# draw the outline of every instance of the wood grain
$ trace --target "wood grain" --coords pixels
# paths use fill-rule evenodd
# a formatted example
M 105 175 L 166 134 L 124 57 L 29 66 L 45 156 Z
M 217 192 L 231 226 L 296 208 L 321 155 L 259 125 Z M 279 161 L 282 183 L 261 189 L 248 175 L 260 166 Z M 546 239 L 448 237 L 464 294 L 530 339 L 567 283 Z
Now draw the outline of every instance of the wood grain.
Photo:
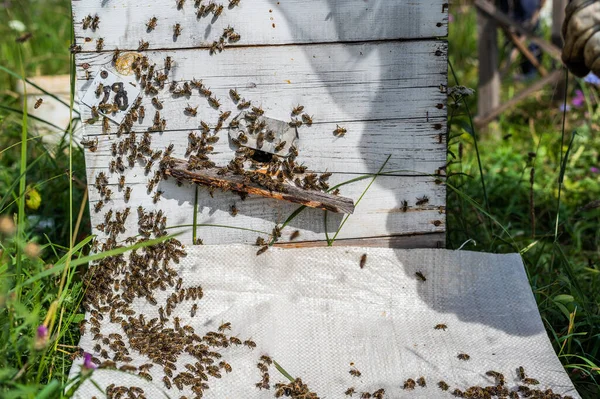
M 222 34 L 224 28 L 231 26 L 242 36 L 237 45 L 273 45 L 307 43 L 346 42 L 398 39 L 418 39 L 442 37 L 447 35 L 447 0 L 425 0 L 415 1 L 403 0 L 385 1 L 325 0 L 242 0 L 240 6 L 230 10 L 225 7 L 222 15 L 215 19 L 211 16 L 197 18 L 193 0 L 186 1 L 182 9 L 178 11 L 175 0 L 157 0 L 150 4 L 137 0 L 106 1 L 90 0 L 73 0 L 73 17 L 76 41 L 83 46 L 84 51 L 94 51 L 96 39 L 103 38 L 106 51 L 114 48 L 137 50 L 140 38 L 148 41 L 151 49 L 176 49 L 208 46 Z M 86 15 L 100 15 L 100 23 L 98 30 L 83 29 L 81 21 Z M 156 28 L 148 33 L 146 24 L 154 15 L 158 19 Z M 181 37 L 174 38 L 173 26 L 178 23 L 182 27 Z M 92 38 L 90 42 L 84 41 L 86 37 Z
M 432 178 L 421 176 L 408 177 L 380 176 L 367 192 L 340 232 L 338 239 L 400 235 L 409 235 L 419 233 L 443 233 L 445 229 L 445 186 L 433 184 Z M 254 243 L 258 235 L 267 238 L 275 225 L 282 223 L 300 206 L 286 202 L 254 196 L 250 196 L 243 202 L 236 193 L 215 191 L 211 195 L 208 189 L 198 187 L 197 234 L 207 244 Z M 163 210 L 168 220 L 169 232 L 185 232 L 179 239 L 186 244 L 191 244 L 196 186 L 191 184 L 183 184 L 180 188 L 172 178 L 159 183 L 158 187 L 163 193 L 156 205 L 151 201 L 152 194 L 147 193 L 145 184 L 126 184 L 132 188 L 131 199 L 126 202 L 122 191 L 115 185 L 109 185 L 114 192 L 112 200 L 108 201 L 100 212 L 96 213 L 94 207 L 101 197 L 95 187 L 90 187 L 90 201 L 93 232 L 103 236 L 95 227 L 104 221 L 104 215 L 109 208 L 116 212 L 131 207 L 131 214 L 124 225 L 128 234 L 124 234 L 121 239 L 137 233 L 136 208 L 141 205 L 147 211 Z M 332 235 L 337 231 L 344 215 L 329 213 L 327 227 L 324 222 L 324 210 L 306 208 L 283 231 L 281 242 L 287 242 L 292 231 L 299 230 L 301 234 L 297 241 L 316 241 L 325 239 L 325 231 Z M 340 187 L 341 195 L 357 200 L 371 181 L 367 179 Z M 330 179 L 332 185 L 353 179 L 356 175 L 334 174 Z M 428 203 L 417 206 L 416 201 L 424 196 L 430 198 Z M 239 210 L 236 217 L 230 213 L 232 204 Z M 402 208 L 402 200 L 409 204 L 405 213 Z
M 304 105 L 306 113 L 314 116 L 314 123 L 344 123 L 354 121 L 369 121 L 418 118 L 444 118 L 446 114 L 446 99 L 439 86 L 447 80 L 447 43 L 438 40 L 421 42 L 389 42 L 276 47 L 259 47 L 236 49 L 214 58 L 207 50 L 187 50 L 146 52 L 150 63 L 156 63 L 156 71 L 162 70 L 166 56 L 173 56 L 174 65 L 166 85 L 173 81 L 182 82 L 200 79 L 222 103 L 220 111 L 232 111 L 232 116 L 240 112 L 229 96 L 229 89 L 237 89 L 242 97 L 262 107 L 269 118 L 289 121 L 292 108 L 299 104 Z M 195 129 L 202 120 L 214 126 L 219 114 L 196 89 L 191 96 L 176 97 L 166 88 L 156 96 L 164 104 L 161 113 L 167 118 L 167 130 Z M 93 77 L 102 66 L 113 71 L 111 54 L 76 54 L 76 65 L 89 64 L 88 70 Z M 151 97 L 144 100 L 148 116 L 138 127 L 142 131 L 151 126 L 155 107 L 150 104 Z M 77 75 L 77 88 L 80 98 L 91 83 L 85 79 L 85 71 L 79 67 Z M 196 117 L 186 116 L 183 111 L 188 104 L 199 109 Z M 83 107 L 82 120 L 90 118 L 89 108 Z M 94 134 L 94 126 L 85 133 Z
M 354 211 L 354 204 L 351 199 L 323 192 L 303 189 L 290 184 L 285 184 L 282 191 L 278 191 L 272 190 L 251 182 L 245 182 L 244 175 L 235 175 L 230 172 L 222 176 L 219 173 L 219 168 L 208 168 L 197 170 L 189 170 L 189 164 L 187 161 L 174 159 L 173 164 L 167 168 L 166 174 L 180 181 L 185 181 L 211 188 L 238 193 L 242 193 L 291 202 L 313 208 L 321 209 L 336 213 L 341 213 L 352 214 Z

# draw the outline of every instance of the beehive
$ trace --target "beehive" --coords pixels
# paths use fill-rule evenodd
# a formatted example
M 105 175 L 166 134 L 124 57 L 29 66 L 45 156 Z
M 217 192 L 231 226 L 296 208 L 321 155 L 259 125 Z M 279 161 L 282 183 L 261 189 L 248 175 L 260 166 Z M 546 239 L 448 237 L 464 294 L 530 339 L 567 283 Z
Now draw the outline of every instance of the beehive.
M 211 12 L 198 14 L 200 7 L 211 4 L 207 1 L 121 1 L 73 0 L 76 45 L 77 91 L 82 99 L 102 69 L 117 74 L 127 72 L 114 63 L 131 52 L 146 56 L 156 73 L 166 73 L 165 87 L 154 94 L 140 96 L 146 115 L 118 137 L 118 125 L 110 121 L 110 132 L 103 128 L 102 117 L 84 126 L 84 135 L 92 146 L 85 150 L 93 229 L 101 237 L 105 234 L 98 230 L 108 209 L 119 211 L 132 208 L 122 238 L 138 234 L 135 210 L 140 206 L 147 210 L 162 210 L 167 217 L 169 232 L 183 231 L 180 241 L 191 244 L 194 234 L 206 244 L 254 243 L 258 235 L 267 236 L 275 225 L 281 225 L 298 208 L 296 204 L 253 196 L 243 200 L 232 192 L 211 191 L 191 184 L 178 185 L 174 179 L 162 180 L 148 191 L 147 184 L 158 168 L 159 160 L 145 170 L 149 155 L 129 165 L 125 155 L 113 154 L 112 148 L 129 136 L 130 129 L 140 143 L 147 132 L 153 152 L 174 145 L 173 156 L 184 159 L 190 131 L 200 135 L 201 120 L 214 127 L 222 111 L 240 112 L 228 92 L 233 88 L 272 118 L 290 121 L 292 107 L 302 104 L 315 123 L 299 127 L 298 163 L 317 173 L 331 172 L 330 186 L 381 171 L 337 236 L 337 243 L 405 247 L 438 247 L 444 245 L 445 220 L 445 188 L 442 181 L 446 159 L 446 124 L 447 42 L 447 4 L 442 0 L 405 1 L 301 0 L 243 0 L 216 13 L 217 5 Z M 279 242 L 288 242 L 293 231 L 299 230 L 298 245 L 316 245 L 339 230 L 343 215 L 329 213 L 325 221 L 322 209 L 306 209 L 286 225 Z M 224 166 L 235 156 L 235 145 L 228 139 L 226 123 L 209 158 L 217 165 Z M 173 81 L 180 87 L 194 79 L 200 81 L 222 105 L 217 111 L 196 88 L 190 95 L 175 95 L 168 89 Z M 358 201 L 372 179 L 368 178 L 340 187 L 341 195 Z M 99 173 L 105 173 L 112 194 L 107 201 L 94 186 Z M 228 26 L 239 36 L 239 40 L 225 40 L 220 48 L 219 40 Z M 164 128 L 152 129 L 156 111 L 166 123 Z M 82 120 L 92 119 L 90 107 L 82 107 Z M 348 130 L 342 138 L 333 134 L 338 124 Z M 124 168 L 108 171 L 120 155 Z M 196 117 L 184 112 L 187 106 L 198 107 Z M 172 68 L 165 72 L 165 58 L 171 57 Z M 86 17 L 97 18 L 97 24 L 86 25 Z M 159 110 L 151 101 L 154 96 L 163 104 Z M 163 192 L 156 203 L 152 200 L 157 190 Z M 124 198 L 128 186 L 131 190 L 129 201 Z M 156 17 L 156 27 L 147 25 Z M 119 180 L 124 177 L 124 186 L 119 188 Z

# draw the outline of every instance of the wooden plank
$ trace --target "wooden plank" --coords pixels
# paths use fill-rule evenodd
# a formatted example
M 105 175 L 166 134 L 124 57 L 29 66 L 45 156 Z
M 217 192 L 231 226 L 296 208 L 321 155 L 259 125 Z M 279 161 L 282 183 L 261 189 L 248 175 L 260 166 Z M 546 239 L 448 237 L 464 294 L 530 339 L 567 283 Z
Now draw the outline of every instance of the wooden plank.
M 446 81 L 447 65 L 446 61 L 447 43 L 443 41 L 421 42 L 387 42 L 344 45 L 340 44 L 237 49 L 212 58 L 207 50 L 181 50 L 176 53 L 166 51 L 146 52 L 150 62 L 157 64 L 156 70 L 162 70 L 166 56 L 173 56 L 174 65 L 164 89 L 156 96 L 163 104 L 162 114 L 167 118 L 167 130 L 194 129 L 202 120 L 215 125 L 219 114 L 196 89 L 191 96 L 176 97 L 167 89 L 171 81 L 184 82 L 200 78 L 222 104 L 221 111 L 231 110 L 235 116 L 239 111 L 229 95 L 229 90 L 236 88 L 243 97 L 264 109 L 266 115 L 272 118 L 289 121 L 291 109 L 300 103 L 305 106 L 306 112 L 314 116 L 315 123 L 385 120 L 421 117 L 437 118 L 446 116 L 445 96 L 438 87 Z M 102 66 L 111 69 L 112 54 L 77 54 L 76 61 L 78 65 L 89 64 L 88 70 L 93 77 Z M 144 103 L 150 115 L 134 129 L 146 130 L 151 125 L 155 108 L 146 97 Z M 77 75 L 78 93 L 81 98 L 91 81 L 85 80 L 85 70 L 79 69 Z M 184 109 L 188 104 L 199 107 L 197 117 L 185 116 Z M 82 120 L 90 118 L 89 108 L 83 107 Z M 87 134 L 95 134 L 90 129 Z
M 216 189 L 238 193 L 242 193 L 291 202 L 313 208 L 321 209 L 336 213 L 353 214 L 355 206 L 351 199 L 319 191 L 304 189 L 291 184 L 280 184 L 279 188 L 273 189 L 253 183 L 243 175 L 235 175 L 229 171 L 223 175 L 219 174 L 220 168 L 205 168 L 198 170 L 189 170 L 190 163 L 184 160 L 174 159 L 166 170 L 166 174 L 180 181 L 184 181 Z M 275 177 L 267 177 L 268 184 L 275 183 Z M 267 175 L 262 173 L 259 177 L 264 177 Z
M 445 229 L 445 186 L 434 184 L 432 177 L 396 177 L 380 176 L 371 187 L 348 220 L 338 237 L 342 239 L 430 233 L 443 233 Z M 281 224 L 297 209 L 298 205 L 276 200 L 250 196 L 243 202 L 237 194 L 229 192 L 214 191 L 212 198 L 208 190 L 200 187 L 198 193 L 197 233 L 205 244 L 254 243 L 259 235 L 266 238 L 276 224 Z M 147 194 L 145 184 L 126 184 L 132 188 L 130 200 L 126 202 L 122 191 L 114 184 L 108 185 L 114 192 L 111 200 L 97 214 L 93 209 L 101 197 L 96 188 L 90 186 L 89 191 L 93 232 L 105 237 L 95 226 L 104 222 L 104 215 L 110 208 L 115 213 L 130 207 L 131 213 L 124 226 L 127 233 L 122 235 L 120 239 L 137 234 L 137 207 L 142 206 L 147 212 L 162 210 L 167 217 L 168 233 L 183 231 L 183 235 L 178 237 L 184 244 L 191 244 L 196 185 L 186 184 L 179 187 L 173 179 L 159 182 L 158 189 L 164 192 L 156 205 L 151 200 L 152 194 Z M 324 211 L 307 207 L 283 231 L 281 242 L 287 242 L 291 233 L 296 230 L 301 231 L 299 241 L 325 240 L 325 230 L 331 235 L 336 232 L 344 215 L 329 213 L 327 230 L 324 223 Z M 367 179 L 341 187 L 341 195 L 357 200 L 371 181 Z M 332 185 L 353 179 L 357 175 L 333 174 L 330 179 Z M 429 198 L 428 203 L 416 206 L 417 200 L 425 196 Z M 231 214 L 231 205 L 235 205 L 238 211 L 237 217 Z M 402 206 L 404 200 L 408 205 L 405 213 Z
M 340 246 L 349 247 L 354 246 L 367 247 L 400 248 L 444 248 L 446 239 L 445 233 L 431 233 L 427 234 L 422 234 L 399 236 L 352 239 L 336 239 L 332 246 Z M 326 241 L 307 241 L 303 242 L 278 243 L 274 246 L 285 248 L 323 247 L 328 245 Z
M 377 172 L 383 165 L 386 158 L 391 155 L 383 171 L 388 172 L 395 171 L 396 175 L 433 174 L 445 164 L 446 147 L 445 140 L 445 130 L 436 130 L 431 127 L 434 121 L 427 122 L 423 118 L 412 123 L 397 121 L 365 123 L 364 127 L 354 129 L 360 123 L 351 123 L 345 124 L 349 131 L 362 133 L 348 133 L 344 138 L 337 138 L 328 132 L 332 125 L 327 128 L 301 130 L 298 145 L 299 156 L 298 162 L 307 166 L 311 172 L 340 172 L 360 174 Z M 173 156 L 181 158 L 185 156 L 190 130 L 162 133 L 154 132 L 150 134 L 153 149 L 164 150 L 172 143 L 174 147 Z M 112 144 L 121 141 L 116 135 L 100 136 L 97 150 L 89 159 L 86 169 L 95 173 L 108 170 L 110 162 L 116 158 L 112 156 Z M 217 165 L 224 166 L 233 158 L 235 149 L 230 142 L 226 132 L 219 132 L 220 140 L 214 144 L 214 150 L 210 157 Z M 128 183 L 145 183 L 147 179 L 143 173 L 137 173 L 143 169 L 132 170 L 128 169 L 123 173 Z M 138 142 L 144 134 L 140 133 L 136 135 Z M 193 132 L 199 135 L 200 131 L 194 130 Z
M 133 50 L 137 48 L 141 39 L 149 42 L 150 49 L 160 49 L 206 47 L 219 38 L 225 28 L 230 25 L 242 36 L 237 45 L 245 45 L 340 42 L 398 39 L 417 39 L 443 37 L 447 35 L 447 0 L 429 0 L 411 1 L 407 0 L 371 2 L 348 0 L 287 0 L 283 1 L 263 0 L 242 0 L 239 7 L 231 9 L 226 8 L 218 18 L 211 16 L 197 18 L 193 0 L 186 1 L 182 9 L 178 11 L 175 0 L 160 0 L 149 3 L 132 0 L 124 0 L 117 2 L 100 2 L 96 0 L 72 0 L 76 43 L 83 46 L 84 51 L 95 51 L 97 38 L 104 38 L 104 49 L 111 50 L 116 48 Z M 98 29 L 83 29 L 82 20 L 86 15 L 101 17 Z M 157 17 L 157 26 L 149 32 L 146 25 L 153 16 Z M 173 27 L 177 22 L 182 27 L 181 35 L 175 39 Z M 93 39 L 86 43 L 85 38 Z
M 500 105 L 500 81 L 498 57 L 497 36 L 497 24 L 478 9 L 477 14 L 478 46 L 478 58 L 479 62 L 478 75 L 478 86 L 477 95 L 478 103 L 477 112 L 480 117 L 487 117 L 491 111 Z

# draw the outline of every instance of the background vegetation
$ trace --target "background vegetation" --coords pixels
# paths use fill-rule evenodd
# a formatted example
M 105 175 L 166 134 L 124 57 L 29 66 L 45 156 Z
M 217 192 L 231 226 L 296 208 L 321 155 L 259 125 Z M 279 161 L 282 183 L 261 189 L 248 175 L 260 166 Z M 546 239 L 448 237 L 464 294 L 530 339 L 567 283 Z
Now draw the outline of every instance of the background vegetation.
M 580 393 L 587 398 L 600 398 L 600 312 L 600 204 L 592 202 L 600 200 L 600 156 L 598 88 L 571 78 L 569 82 L 569 110 L 563 113 L 560 104 L 552 101 L 553 87 L 548 87 L 505 114 L 485 131 L 473 131 L 469 117 L 476 114 L 476 95 L 467 97 L 454 96 L 449 99 L 450 114 L 447 218 L 448 222 L 448 248 L 457 248 L 469 240 L 464 249 L 492 252 L 521 252 L 544 323 L 556 351 Z M 68 130 L 58 146 L 49 148 L 27 130 L 29 119 L 23 116 L 21 98 L 15 91 L 18 75 L 27 76 L 70 73 L 71 63 L 68 48 L 71 42 L 70 2 L 66 0 L 8 0 L 0 3 L 0 14 L 6 23 L 0 24 L 0 213 L 0 308 L 0 398 L 55 397 L 62 392 L 79 337 L 77 324 L 82 318 L 80 303 L 83 294 L 79 278 L 85 263 L 90 230 L 84 193 L 85 171 L 82 150 L 76 145 L 71 149 Z M 448 77 L 451 83 L 477 88 L 476 24 L 472 7 L 453 7 L 450 28 L 450 61 L 456 75 Z M 505 101 L 525 85 L 514 78 L 520 72 L 515 64 L 503 78 L 502 95 Z M 30 40 L 20 44 L 14 40 L 28 32 L 34 34 Z M 40 333 L 39 325 L 49 326 L 49 336 Z M 547 69 L 555 67 L 545 58 Z M 478 158 L 481 162 L 483 175 L 479 173 Z

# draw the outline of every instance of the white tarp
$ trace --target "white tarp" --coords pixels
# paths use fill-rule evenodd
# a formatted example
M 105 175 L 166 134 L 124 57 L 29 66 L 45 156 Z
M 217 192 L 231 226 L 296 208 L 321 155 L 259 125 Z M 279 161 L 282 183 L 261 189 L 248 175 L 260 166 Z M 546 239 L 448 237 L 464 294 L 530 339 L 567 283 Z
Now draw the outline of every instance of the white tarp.
M 274 390 L 259 390 L 254 385 L 262 379 L 257 365 L 260 355 L 268 354 L 294 377 L 299 377 L 322 398 L 345 398 L 344 392 L 351 386 L 359 393 L 385 389 L 385 398 L 422 398 L 453 397 L 436 386 L 443 379 L 452 389 L 493 385 L 494 381 L 484 374 L 490 369 L 505 374 L 508 388 L 515 389 L 518 384 L 516 367 L 523 366 L 528 376 L 540 380 L 539 389 L 551 388 L 555 393 L 579 397 L 555 354 L 545 331 L 520 257 L 516 254 L 497 255 L 464 251 L 343 247 L 295 249 L 271 249 L 258 257 L 254 246 L 198 246 L 188 249 L 188 255 L 176 267 L 186 286 L 202 285 L 204 294 L 195 317 L 190 319 L 191 302 L 180 304 L 172 315 L 194 328 L 198 334 L 214 330 L 223 322 L 231 322 L 231 335 L 255 341 L 258 347 L 253 350 L 243 346 L 220 349 L 233 371 L 211 380 L 203 398 L 274 398 Z M 164 389 L 162 368 L 152 367 L 153 384 L 118 371 L 98 370 L 92 377 L 100 387 L 110 384 L 142 386 L 148 398 L 159 397 Z M 134 306 L 149 319 L 158 317 L 157 307 L 139 298 Z M 86 382 L 77 393 L 79 398 L 104 397 L 93 384 Z M 405 379 L 425 377 L 428 386 L 410 391 L 401 389 Z M 109 323 L 105 316 L 101 333 L 123 333 L 119 324 Z M 95 343 L 88 332 L 81 340 L 80 346 L 92 354 Z M 272 384 L 287 381 L 272 365 L 269 371 Z M 190 390 L 180 391 L 174 386 L 167 393 L 169 397 L 192 396 Z M 157 303 L 163 303 L 172 292 L 156 290 Z M 132 351 L 133 366 L 149 361 Z M 350 375 L 351 362 L 362 373 L 359 378 Z M 186 354 L 178 360 L 178 368 L 193 359 Z M 363 253 L 369 254 L 362 270 L 358 264 Z M 469 354 L 469 361 L 457 359 L 459 353 Z M 447 324 L 447 330 L 435 330 L 434 325 Z M 415 276 L 420 271 L 428 280 L 422 281 Z M 80 359 L 71 372 L 78 371 Z

